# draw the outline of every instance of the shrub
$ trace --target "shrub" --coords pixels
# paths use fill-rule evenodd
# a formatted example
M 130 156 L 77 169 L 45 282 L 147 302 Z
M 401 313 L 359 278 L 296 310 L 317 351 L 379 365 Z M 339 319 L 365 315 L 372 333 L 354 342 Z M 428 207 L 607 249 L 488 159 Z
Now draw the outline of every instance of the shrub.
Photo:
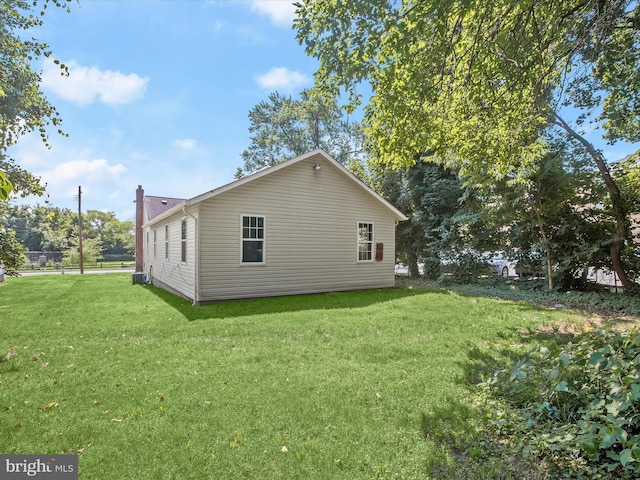
M 517 362 L 512 368 L 498 371 L 491 379 L 481 384 L 483 404 L 488 407 L 488 428 L 500 436 L 506 436 L 522 453 L 531 453 L 544 460 L 566 478 L 614 478 L 625 479 L 640 478 L 640 333 L 636 331 L 624 333 L 609 333 L 599 330 L 563 347 L 552 344 Z
M 440 259 L 437 257 L 427 257 L 424 261 L 424 271 L 423 275 L 425 279 L 432 280 L 436 280 L 440 276 L 441 272 L 441 268 Z
M 135 256 L 130 254 L 103 254 L 102 256 L 102 260 L 100 261 L 109 262 L 130 262 L 135 261 Z
M 456 256 L 455 260 L 452 264 L 450 270 L 451 274 L 449 281 L 459 284 L 468 284 L 477 282 L 479 276 L 485 274 L 489 271 L 487 262 L 481 255 L 474 252 L 465 252 Z

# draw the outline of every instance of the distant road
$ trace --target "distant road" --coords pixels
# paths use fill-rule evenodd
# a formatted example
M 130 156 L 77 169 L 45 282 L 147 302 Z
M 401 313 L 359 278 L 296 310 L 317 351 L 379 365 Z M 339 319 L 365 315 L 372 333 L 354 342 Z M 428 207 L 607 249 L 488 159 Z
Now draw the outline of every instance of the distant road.
M 46 275 L 60 275 L 64 274 L 77 275 L 81 273 L 79 269 L 64 270 L 60 269 L 58 270 L 36 270 L 24 272 L 20 272 L 20 276 L 27 277 L 27 276 Z M 94 274 L 117 273 L 133 273 L 135 269 L 131 268 L 120 268 L 116 269 L 85 269 L 83 274 Z

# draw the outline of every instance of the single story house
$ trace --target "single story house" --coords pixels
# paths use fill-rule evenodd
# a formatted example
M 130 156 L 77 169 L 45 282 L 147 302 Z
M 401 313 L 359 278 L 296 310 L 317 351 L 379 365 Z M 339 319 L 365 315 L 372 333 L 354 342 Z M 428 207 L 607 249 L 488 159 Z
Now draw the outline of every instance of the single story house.
M 136 273 L 147 281 L 199 304 L 223 300 L 392 287 L 395 282 L 395 225 L 408 218 L 322 150 L 316 150 L 265 169 L 187 200 L 143 195 L 142 186 L 137 190 Z

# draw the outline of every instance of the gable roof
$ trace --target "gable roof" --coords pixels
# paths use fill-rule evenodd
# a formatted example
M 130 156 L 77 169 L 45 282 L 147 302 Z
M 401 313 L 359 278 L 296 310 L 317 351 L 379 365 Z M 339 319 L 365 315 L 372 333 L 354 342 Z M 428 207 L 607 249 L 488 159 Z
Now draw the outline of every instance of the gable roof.
M 149 216 L 148 221 L 155 220 L 160 221 L 166 217 L 170 216 L 188 206 L 196 204 L 271 174 L 288 167 L 299 162 L 315 158 L 322 159 L 327 161 L 343 173 L 348 179 L 352 181 L 357 188 L 361 188 L 375 200 L 393 213 L 399 221 L 407 220 L 408 218 L 391 204 L 374 191 L 342 165 L 321 149 L 317 149 L 307 153 L 282 162 L 270 167 L 265 168 L 240 179 L 199 195 L 187 200 L 180 201 L 172 207 L 165 210 L 155 217 Z

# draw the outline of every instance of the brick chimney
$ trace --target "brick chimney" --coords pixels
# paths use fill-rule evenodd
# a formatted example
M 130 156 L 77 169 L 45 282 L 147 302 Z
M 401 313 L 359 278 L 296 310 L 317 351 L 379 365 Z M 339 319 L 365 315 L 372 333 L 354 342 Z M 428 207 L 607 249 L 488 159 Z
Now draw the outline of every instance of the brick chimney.
M 135 273 L 142 273 L 144 268 L 143 261 L 143 231 L 142 227 L 144 219 L 143 220 L 144 208 L 144 191 L 141 185 L 139 185 L 136 191 L 136 215 L 135 238 Z

